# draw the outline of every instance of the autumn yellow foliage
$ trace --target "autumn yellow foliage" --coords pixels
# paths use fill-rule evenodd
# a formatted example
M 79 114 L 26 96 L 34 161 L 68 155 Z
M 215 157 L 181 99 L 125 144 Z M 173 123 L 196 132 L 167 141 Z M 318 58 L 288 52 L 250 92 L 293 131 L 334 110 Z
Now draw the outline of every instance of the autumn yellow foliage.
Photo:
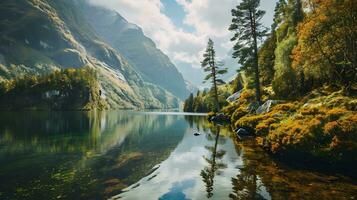
M 317 79 L 321 82 L 330 83 L 341 84 L 347 87 L 356 82 L 356 50 L 354 46 L 356 42 L 357 22 L 355 13 L 357 12 L 357 5 L 355 0 L 345 0 L 341 1 L 331 0 L 311 0 L 306 5 L 307 14 L 303 22 L 298 25 L 298 44 L 293 51 L 293 61 L 292 65 L 295 70 L 299 71 L 303 71 L 307 79 Z
M 310 99 L 303 99 L 302 101 L 288 102 L 273 106 L 270 112 L 258 115 L 254 114 L 247 114 L 239 110 L 242 107 L 238 107 L 234 114 L 240 116 L 233 119 L 235 127 L 248 127 L 254 129 L 256 132 L 258 144 L 262 145 L 271 152 L 275 154 L 283 154 L 306 155 L 328 160 L 329 162 L 352 161 L 357 159 L 352 155 L 357 155 L 357 112 L 349 106 L 354 98 L 345 96 L 340 93 L 331 93 L 330 95 L 320 96 L 316 96 Z M 330 104 L 337 99 L 344 100 L 338 104 Z

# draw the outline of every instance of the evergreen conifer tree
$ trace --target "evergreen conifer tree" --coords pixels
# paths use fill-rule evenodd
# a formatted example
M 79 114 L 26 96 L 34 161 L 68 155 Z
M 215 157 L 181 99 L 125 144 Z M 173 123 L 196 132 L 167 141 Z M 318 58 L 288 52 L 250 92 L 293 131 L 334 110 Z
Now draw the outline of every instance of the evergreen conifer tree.
M 219 111 L 220 109 L 218 97 L 218 85 L 224 84 L 225 82 L 221 79 L 218 77 L 228 72 L 226 68 L 222 68 L 222 64 L 216 61 L 216 59 L 213 40 L 209 39 L 205 53 L 203 55 L 204 60 L 200 63 L 205 72 L 208 72 L 207 76 L 205 77 L 204 82 L 208 81 L 210 80 L 212 84 L 212 90 L 214 94 L 215 103 L 215 107 L 216 111 Z
M 235 8 L 237 9 L 232 9 L 232 17 L 233 15 L 232 23 L 229 28 L 229 30 L 235 33 L 231 40 L 237 42 L 234 46 L 233 58 L 239 58 L 238 62 L 244 66 L 248 67 L 252 67 L 254 71 L 254 82 L 256 93 L 256 100 L 260 105 L 261 101 L 260 83 L 259 76 L 258 51 L 258 40 L 265 36 L 267 33 L 267 29 L 261 24 L 261 20 L 265 13 L 265 11 L 259 10 L 260 0 L 244 0 Z

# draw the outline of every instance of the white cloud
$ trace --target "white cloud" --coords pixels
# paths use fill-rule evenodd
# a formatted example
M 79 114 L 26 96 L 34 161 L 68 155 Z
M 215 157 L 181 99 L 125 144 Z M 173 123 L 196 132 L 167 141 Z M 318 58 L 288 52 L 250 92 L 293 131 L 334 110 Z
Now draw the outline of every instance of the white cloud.
M 191 54 L 187 52 L 174 52 L 173 55 L 173 59 L 177 61 L 185 62 L 186 63 L 190 63 L 194 65 L 194 66 L 198 66 L 200 65 L 199 62 L 199 58 L 200 60 L 199 56 L 192 54 Z
M 229 16 L 229 10 L 233 4 L 234 0 L 225 0 L 221 1 L 211 0 L 197 0 L 190 2 L 182 0 L 177 0 L 178 3 L 183 6 L 186 13 L 185 23 L 186 23 L 194 27 L 197 31 L 193 33 L 187 32 L 180 28 L 174 25 L 170 18 L 169 18 L 160 11 L 164 8 L 160 0 L 142 0 L 138 1 L 128 0 L 89 0 L 91 3 L 115 10 L 125 17 L 129 21 L 142 27 L 146 35 L 153 39 L 160 49 L 166 53 L 175 62 L 183 62 L 192 64 L 196 67 L 201 57 L 202 51 L 205 47 L 208 37 L 212 37 L 214 39 L 217 37 L 226 37 L 228 33 L 227 28 L 230 19 Z M 211 7 L 215 7 L 212 11 Z
M 221 1 L 213 0 L 197 0 L 193 1 L 181 0 L 176 0 L 179 4 L 183 6 L 187 14 L 184 23 L 195 27 L 199 35 L 205 34 L 212 37 L 224 37 L 229 34 L 228 30 L 227 30 L 231 20 L 231 15 L 230 10 L 236 6 L 237 1 L 233 0 L 219 0 Z
M 114 9 L 129 21 L 138 25 L 142 28 L 145 34 L 152 39 L 163 52 L 169 56 L 174 63 L 187 63 L 194 67 L 198 67 L 209 36 L 215 41 L 217 56 L 222 59 L 230 57 L 229 53 L 233 45 L 230 41 L 231 33 L 227 30 L 231 20 L 231 14 L 230 10 L 240 2 L 236 0 L 176 0 L 177 3 L 182 6 L 186 14 L 184 23 L 193 27 L 196 31 L 192 33 L 175 26 L 170 18 L 163 14 L 164 7 L 160 0 L 88 0 L 94 4 L 103 6 L 110 9 Z M 232 66 L 235 68 L 238 66 Z
M 215 43 L 215 46 L 218 58 L 221 59 L 226 58 L 228 53 L 231 49 L 233 45 L 229 41 L 231 37 L 231 33 L 227 30 L 231 20 L 231 15 L 230 10 L 237 4 L 236 0 L 197 0 L 193 1 L 183 0 L 176 0 L 177 3 L 181 5 L 186 13 L 184 23 L 191 26 L 195 28 L 196 32 L 192 33 L 197 37 L 199 37 L 201 42 L 198 47 L 195 48 L 195 52 L 188 51 L 190 55 L 195 54 L 196 60 L 193 62 L 198 63 L 202 58 L 202 54 L 205 48 L 208 38 L 212 38 Z

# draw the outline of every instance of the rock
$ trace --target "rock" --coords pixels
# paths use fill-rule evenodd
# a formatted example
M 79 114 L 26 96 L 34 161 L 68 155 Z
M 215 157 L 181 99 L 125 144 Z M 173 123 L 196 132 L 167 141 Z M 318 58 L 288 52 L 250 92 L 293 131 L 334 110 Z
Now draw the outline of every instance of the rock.
M 193 134 L 195 135 L 193 136 L 199 136 L 201 134 L 197 132 Z
M 236 133 L 239 139 L 242 140 L 246 138 L 251 138 L 255 136 L 255 135 L 252 130 L 250 130 L 247 128 L 240 128 L 236 130 Z
M 227 102 L 233 102 L 239 99 L 241 94 L 243 90 L 241 90 L 233 94 L 226 99 Z
M 230 117 L 226 115 L 222 114 L 224 113 L 219 113 L 221 114 L 217 114 L 216 116 L 211 117 L 210 121 L 216 123 L 230 123 Z
M 267 100 L 266 102 L 257 108 L 256 113 L 257 114 L 261 114 L 269 112 L 273 104 L 274 105 L 278 103 L 280 102 L 277 100 Z

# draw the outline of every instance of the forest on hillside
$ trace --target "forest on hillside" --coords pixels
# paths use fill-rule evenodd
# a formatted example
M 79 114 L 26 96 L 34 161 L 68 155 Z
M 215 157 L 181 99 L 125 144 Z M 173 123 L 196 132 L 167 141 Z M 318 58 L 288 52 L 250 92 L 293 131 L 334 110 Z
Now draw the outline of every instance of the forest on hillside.
M 49 74 L 40 76 L 30 75 L 0 82 L 0 109 L 3 110 L 79 110 L 89 110 L 94 108 L 103 109 L 107 107 L 101 96 L 104 96 L 98 83 L 95 69 L 87 68 L 76 69 L 68 68 L 70 69 L 57 70 Z
M 269 34 L 263 34 L 260 38 L 262 42 L 260 46 L 258 54 L 259 70 L 259 78 L 261 87 L 271 87 L 274 93 L 274 97 L 278 99 L 295 99 L 303 96 L 315 89 L 327 85 L 342 89 L 347 94 L 351 94 L 356 90 L 357 74 L 357 22 L 356 17 L 357 7 L 352 0 L 337 1 L 333 0 L 322 1 L 316 0 L 307 1 L 301 0 L 279 0 L 275 9 L 274 22 L 271 26 Z M 221 88 L 224 95 L 225 88 L 234 93 L 244 88 L 249 89 L 254 89 L 255 82 L 254 77 L 255 74 L 253 65 L 254 59 L 248 55 L 237 59 L 241 66 L 235 80 L 228 84 L 230 87 Z M 188 101 L 186 110 L 195 112 L 203 110 L 191 106 Z M 234 57 L 245 51 L 236 44 Z M 205 111 L 214 110 L 209 106 Z M 211 104 L 208 99 L 205 104 Z M 197 99 L 201 99 L 200 94 Z M 265 29 L 262 33 L 266 33 Z
M 273 154 L 293 156 L 302 160 L 326 163 L 333 163 L 342 168 L 349 168 L 357 163 L 356 156 L 357 148 L 357 4 L 352 0 L 278 0 L 275 9 L 274 21 L 269 30 L 261 25 L 260 21 L 265 12 L 259 9 L 259 0 L 246 0 L 232 10 L 232 23 L 229 28 L 234 34 L 232 40 L 235 44 L 233 56 L 241 66 L 234 81 L 214 87 L 215 80 L 211 78 L 213 87 L 207 92 L 200 92 L 193 94 L 185 101 L 184 110 L 188 112 L 206 112 L 213 111 L 223 113 L 229 116 L 234 128 L 245 128 L 253 130 L 259 144 Z M 212 71 L 206 71 L 210 74 L 221 66 L 212 65 Z M 213 98 L 217 92 L 218 98 Z

